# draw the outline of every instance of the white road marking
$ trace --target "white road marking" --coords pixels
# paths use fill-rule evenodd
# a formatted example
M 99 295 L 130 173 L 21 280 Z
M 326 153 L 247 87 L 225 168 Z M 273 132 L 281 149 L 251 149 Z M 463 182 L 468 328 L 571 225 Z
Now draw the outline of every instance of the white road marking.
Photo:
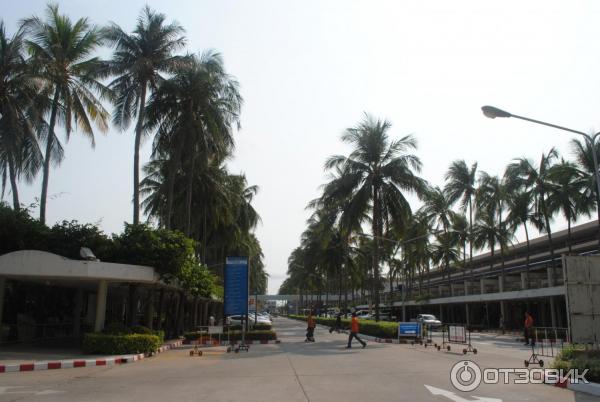
M 444 396 L 449 399 L 455 402 L 470 402 L 474 401 L 481 402 L 502 402 L 502 400 L 495 398 L 481 397 L 473 396 L 474 399 L 466 399 L 460 396 L 453 392 L 431 386 L 427 385 L 423 385 L 434 395 Z
M 51 389 L 38 391 L 34 390 L 10 390 L 13 389 L 20 389 L 27 388 L 27 386 L 3 386 L 5 387 L 0 386 L 0 395 L 28 394 L 33 394 L 33 396 L 43 395 L 47 395 L 63 393 L 66 391 L 49 390 Z

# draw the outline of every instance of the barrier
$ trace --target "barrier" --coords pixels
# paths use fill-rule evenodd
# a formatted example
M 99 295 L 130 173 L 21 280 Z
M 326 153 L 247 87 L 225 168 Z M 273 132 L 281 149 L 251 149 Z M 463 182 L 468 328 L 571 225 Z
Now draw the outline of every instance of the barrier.
M 223 337 L 227 334 L 225 341 L 227 345 L 227 352 L 229 353 L 233 350 L 233 346 L 230 341 L 229 326 L 198 326 L 197 329 L 200 334 L 199 338 L 192 342 L 194 348 L 190 352 L 190 356 L 202 356 L 203 354 L 202 350 L 200 350 L 199 345 L 206 345 L 207 343 L 213 346 L 220 346 L 223 342 Z M 217 339 L 213 338 L 216 334 Z M 235 351 L 238 352 L 239 348 Z M 227 330 L 225 333 L 225 328 Z
M 398 340 L 400 344 L 400 338 L 412 338 L 412 344 L 417 343 L 422 343 L 423 332 L 422 334 L 423 329 L 421 323 L 417 322 L 398 322 Z
M 525 367 L 534 364 L 544 367 L 544 361 L 539 357 L 545 357 L 553 359 L 566 345 L 570 344 L 569 332 L 567 328 L 551 327 L 532 327 L 530 335 L 533 342 L 529 342 L 528 337 L 525 338 L 526 342 L 531 343 L 531 354 L 529 359 L 524 360 Z
M 442 327 L 442 345 L 436 345 L 438 351 L 443 348 L 447 350 L 447 351 L 451 351 L 451 344 L 465 345 L 466 347 L 462 350 L 464 355 L 470 352 L 477 354 L 477 349 L 472 347 L 471 340 L 471 332 L 466 325 L 460 324 L 449 324 Z

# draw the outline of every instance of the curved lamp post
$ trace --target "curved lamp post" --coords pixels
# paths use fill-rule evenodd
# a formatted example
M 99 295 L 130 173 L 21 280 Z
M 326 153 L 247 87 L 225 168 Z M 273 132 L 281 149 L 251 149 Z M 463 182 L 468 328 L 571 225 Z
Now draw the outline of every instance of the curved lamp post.
M 550 127 L 561 130 L 577 134 L 583 136 L 590 147 L 592 154 L 593 165 L 595 178 L 597 189 L 596 189 L 598 197 L 600 197 L 600 174 L 596 152 L 596 139 L 600 136 L 600 132 L 590 135 L 580 131 L 575 130 L 549 123 L 521 116 L 513 114 L 492 106 L 482 106 L 482 111 L 485 116 L 492 119 L 497 118 L 509 118 L 511 117 Z M 600 211 L 600 204 L 596 206 Z

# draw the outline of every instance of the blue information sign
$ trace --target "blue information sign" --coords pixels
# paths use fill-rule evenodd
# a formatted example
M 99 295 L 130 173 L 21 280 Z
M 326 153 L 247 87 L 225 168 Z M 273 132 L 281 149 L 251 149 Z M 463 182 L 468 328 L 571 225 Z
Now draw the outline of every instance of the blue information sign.
M 404 336 L 411 337 L 419 337 L 420 335 L 420 323 L 418 322 L 400 322 L 398 325 L 398 336 L 400 337 Z
M 226 316 L 233 315 L 248 315 L 248 257 L 227 257 L 224 274 L 224 313 Z

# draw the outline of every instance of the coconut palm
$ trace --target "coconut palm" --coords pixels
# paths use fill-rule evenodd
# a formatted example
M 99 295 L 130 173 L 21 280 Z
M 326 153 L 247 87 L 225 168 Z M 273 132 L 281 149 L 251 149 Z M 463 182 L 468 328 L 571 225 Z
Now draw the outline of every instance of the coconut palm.
M 137 118 L 135 129 L 134 154 L 133 224 L 139 223 L 139 148 L 144 131 L 146 100 L 148 92 L 153 93 L 156 89 L 158 84 L 163 78 L 161 74 L 174 72 L 176 66 L 182 63 L 183 58 L 173 54 L 185 45 L 184 30 L 180 25 L 175 22 L 167 24 L 165 15 L 154 11 L 147 6 L 141 12 L 134 30 L 130 33 L 125 32 L 122 28 L 113 23 L 107 28 L 107 39 L 115 48 L 114 54 L 110 64 L 110 70 L 112 74 L 117 76 L 109 85 L 115 92 L 115 111 L 113 117 L 113 123 L 123 129 L 128 127 L 132 119 Z
M 455 160 L 450 166 L 444 177 L 446 184 L 444 190 L 448 197 L 449 201 L 453 204 L 460 200 L 460 209 L 464 212 L 468 211 L 469 224 L 468 229 L 469 237 L 473 229 L 473 203 L 476 192 L 477 170 L 478 165 L 476 161 L 469 168 L 464 160 Z M 472 263 L 473 253 L 473 248 L 472 239 L 469 239 L 469 262 Z
M 210 51 L 196 57 L 191 55 L 188 62 L 176 67 L 172 78 L 162 81 L 150 100 L 147 110 L 148 128 L 154 128 L 158 130 L 155 140 L 155 154 L 168 154 L 171 165 L 168 170 L 173 175 L 180 171 L 186 172 L 187 180 L 185 184 L 186 198 L 186 207 L 184 232 L 188 235 L 191 231 L 192 209 L 192 199 L 194 175 L 197 165 L 208 166 L 213 158 L 222 162 L 229 154 L 234 144 L 232 130 L 234 125 L 239 125 L 239 115 L 242 103 L 237 81 L 225 72 L 222 57 L 217 53 Z M 167 193 L 167 228 L 170 228 L 170 219 L 174 197 L 174 180 L 169 179 L 170 187 Z
M 558 158 L 558 152 L 553 148 L 546 154 L 542 154 L 539 164 L 537 166 L 530 159 L 524 158 L 517 159 L 507 167 L 505 176 L 510 183 L 512 183 L 513 187 L 524 191 L 531 191 L 533 198 L 534 212 L 535 218 L 533 221 L 539 230 L 547 231 L 552 265 L 554 268 L 554 249 L 550 224 L 552 216 L 552 211 L 548 206 L 548 198 L 550 179 L 549 175 L 552 166 L 556 158 Z
M 47 132 L 42 134 L 46 139 L 44 159 L 42 187 L 40 201 L 40 221 L 45 224 L 48 187 L 51 160 L 57 161 L 56 156 L 60 143 L 55 133 L 56 123 L 63 125 L 68 139 L 74 126 L 91 140 L 92 147 L 95 143 L 93 125 L 97 125 L 101 132 L 105 132 L 108 127 L 109 112 L 101 105 L 101 100 L 111 98 L 111 91 L 100 81 L 108 73 L 105 63 L 93 54 L 104 41 L 103 31 L 90 23 L 87 18 L 81 18 L 74 22 L 67 16 L 59 13 L 58 5 L 48 5 L 45 21 L 36 16 L 24 20 L 22 25 L 27 35 L 26 46 L 31 57 L 32 65 L 36 73 L 45 80 L 49 91 L 52 93 Z
M 592 146 L 586 140 L 585 142 L 575 139 L 571 140 L 572 152 L 578 165 L 579 169 L 585 173 L 587 184 L 586 196 L 591 198 L 593 193 L 595 195 L 597 218 L 598 216 L 598 223 L 600 226 L 600 194 L 598 194 L 596 180 L 596 176 L 594 172 L 594 166 L 592 150 Z M 600 142 L 596 141 L 594 146 L 597 157 L 600 161 Z M 600 230 L 599 232 L 599 242 L 600 240 Z
M 421 170 L 421 161 L 410 152 L 416 148 L 416 140 L 409 135 L 397 140 L 391 140 L 388 135 L 391 124 L 387 121 L 377 120 L 367 114 L 356 127 L 347 129 L 341 140 L 354 147 L 349 156 L 336 155 L 329 158 L 325 165 L 326 169 L 341 169 L 342 175 L 325 186 L 323 196 L 324 200 L 347 200 L 348 204 L 342 214 L 342 221 L 361 221 L 367 213 L 371 212 L 371 227 L 374 243 L 372 264 L 374 280 L 372 292 L 374 297 L 376 320 L 379 320 L 380 254 L 380 239 L 383 234 L 383 222 L 389 222 L 390 228 L 400 231 L 409 219 L 412 210 L 403 192 L 415 192 L 421 194 L 425 182 L 415 174 Z
M 589 217 L 593 204 L 592 199 L 586 195 L 587 186 L 588 184 L 584 172 L 580 171 L 574 163 L 563 160 L 559 163 L 553 165 L 549 170 L 548 176 L 550 180 L 548 195 L 548 209 L 553 212 L 560 212 L 567 221 L 568 235 L 568 247 L 570 252 L 572 251 L 571 236 L 571 223 L 576 221 L 578 217 L 585 214 Z
M 24 31 L 20 28 L 11 38 L 7 35 L 3 22 L 0 21 L 0 172 L 2 191 L 3 195 L 8 181 L 10 185 L 13 201 L 13 209 L 18 210 L 20 205 L 17 181 L 24 177 L 29 183 L 39 170 L 43 159 L 39 146 L 35 131 L 43 126 L 43 121 L 41 113 L 44 109 L 43 97 L 39 83 L 31 73 L 24 56 Z
M 527 251 L 526 260 L 526 268 L 529 272 L 530 264 L 530 259 L 531 255 L 530 250 L 530 241 L 528 225 L 532 220 L 532 207 L 533 199 L 531 191 L 517 190 L 510 191 L 507 198 L 508 214 L 506 218 L 507 224 L 511 226 L 514 232 L 519 226 L 523 226 L 525 234 Z

